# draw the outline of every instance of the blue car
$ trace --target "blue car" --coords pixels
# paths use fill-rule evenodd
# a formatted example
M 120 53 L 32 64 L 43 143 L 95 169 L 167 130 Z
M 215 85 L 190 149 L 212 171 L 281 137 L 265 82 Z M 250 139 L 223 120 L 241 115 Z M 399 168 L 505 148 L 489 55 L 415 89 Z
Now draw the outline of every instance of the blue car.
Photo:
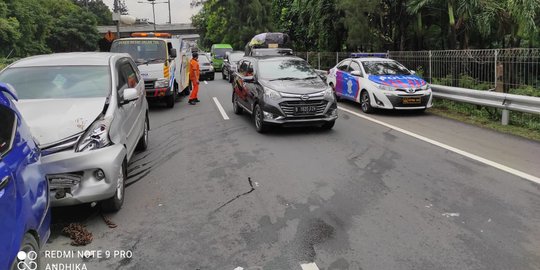
M 0 269 L 39 269 L 39 250 L 46 242 L 50 234 L 50 221 L 51 217 L 49 204 L 48 183 L 40 168 L 40 152 L 34 141 L 29 129 L 21 117 L 13 102 L 17 99 L 14 89 L 8 85 L 0 83 Z

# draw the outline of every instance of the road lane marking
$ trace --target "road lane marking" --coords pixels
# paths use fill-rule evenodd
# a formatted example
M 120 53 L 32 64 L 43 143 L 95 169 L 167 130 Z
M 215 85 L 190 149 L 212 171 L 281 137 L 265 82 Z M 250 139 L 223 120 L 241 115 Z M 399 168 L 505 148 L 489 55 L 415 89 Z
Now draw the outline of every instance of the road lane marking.
M 399 132 L 447 150 L 477 161 L 506 172 L 538 184 L 540 184 L 540 178 L 515 169 L 509 167 L 499 163 L 490 160 L 465 151 L 448 145 L 428 138 L 423 136 L 406 130 L 375 119 L 361 114 L 345 108 L 340 106 L 337 107 L 341 110 L 347 112 L 356 116 Z
M 229 120 L 229 118 L 224 109 L 216 97 L 213 97 L 213 99 L 224 120 Z
M 307 264 L 301 264 L 302 269 L 305 270 L 319 270 L 319 269 L 315 263 L 309 263 Z

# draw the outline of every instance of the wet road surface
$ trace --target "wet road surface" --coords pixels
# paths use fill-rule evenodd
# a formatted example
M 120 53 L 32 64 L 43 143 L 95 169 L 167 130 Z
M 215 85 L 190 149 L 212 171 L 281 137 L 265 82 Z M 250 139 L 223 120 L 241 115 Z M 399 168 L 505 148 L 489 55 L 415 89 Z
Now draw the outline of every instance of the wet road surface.
M 96 256 L 89 258 L 44 258 L 46 264 L 83 264 L 89 269 L 256 269 L 380 269 L 540 269 L 540 185 L 340 110 L 340 118 L 332 131 L 323 131 L 317 128 L 279 129 L 263 135 L 257 133 L 249 116 L 232 113 L 230 84 L 218 80 L 201 85 L 200 104 L 190 107 L 184 99 L 171 110 L 158 105 L 152 106 L 150 117 L 150 145 L 148 151 L 135 155 L 129 167 L 129 177 L 124 207 L 118 214 L 104 215 L 118 226 L 112 229 L 107 225 L 98 209 L 84 206 L 55 209 L 53 213 L 53 231 L 50 242 L 45 249 L 51 251 L 131 251 L 133 256 Z M 62 227 L 71 222 L 82 222 L 93 235 L 93 243 L 83 247 L 72 247 L 69 239 L 59 233 Z M 429 115 L 409 113 L 403 118 L 384 113 L 373 116 L 397 124 L 426 117 L 433 121 L 449 121 Z M 523 157 L 538 156 L 539 143 L 518 141 L 515 146 L 530 150 Z M 493 134 L 459 123 L 453 126 L 488 136 Z M 212 97 L 217 99 L 230 119 L 225 121 Z M 354 103 L 342 103 L 349 110 L 361 111 Z M 522 166 L 531 174 L 540 175 L 533 166 Z M 500 135 L 513 143 L 514 137 Z

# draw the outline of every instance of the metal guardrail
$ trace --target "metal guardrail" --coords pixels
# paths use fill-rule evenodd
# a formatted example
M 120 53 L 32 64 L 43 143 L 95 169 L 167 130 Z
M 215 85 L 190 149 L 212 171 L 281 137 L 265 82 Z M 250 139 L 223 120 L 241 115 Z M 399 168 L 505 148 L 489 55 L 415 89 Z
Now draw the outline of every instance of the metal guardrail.
M 487 91 L 482 91 L 462 88 L 437 85 L 431 85 L 434 97 L 472 104 L 502 109 L 502 125 L 508 125 L 509 121 L 509 115 L 510 111 L 515 111 L 540 115 L 540 98 L 534 97 Z

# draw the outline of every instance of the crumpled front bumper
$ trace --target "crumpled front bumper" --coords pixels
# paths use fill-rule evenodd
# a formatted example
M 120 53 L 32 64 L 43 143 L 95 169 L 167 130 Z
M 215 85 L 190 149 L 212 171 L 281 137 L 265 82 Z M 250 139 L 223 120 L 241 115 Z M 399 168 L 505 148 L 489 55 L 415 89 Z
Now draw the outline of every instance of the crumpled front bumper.
M 44 170 L 49 181 L 51 206 L 64 206 L 95 202 L 107 199 L 113 197 L 116 191 L 118 179 L 122 164 L 126 156 L 126 149 L 121 145 L 114 145 L 100 149 L 83 152 L 76 152 L 72 150 L 64 151 L 41 157 Z M 67 175 L 75 176 L 80 180 L 72 184 L 59 183 L 54 179 L 63 179 Z M 95 176 L 97 170 L 103 170 L 105 177 L 100 180 Z M 58 196 L 65 192 L 65 196 Z

